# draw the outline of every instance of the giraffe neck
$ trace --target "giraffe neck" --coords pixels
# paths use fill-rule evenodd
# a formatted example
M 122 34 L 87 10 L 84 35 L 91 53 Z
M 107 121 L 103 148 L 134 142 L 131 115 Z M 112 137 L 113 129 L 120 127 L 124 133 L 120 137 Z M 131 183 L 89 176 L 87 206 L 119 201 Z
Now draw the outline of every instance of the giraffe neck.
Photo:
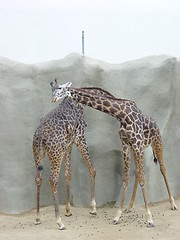
M 73 99 L 83 104 L 103 112 L 116 118 L 121 121 L 126 115 L 130 114 L 132 105 L 136 106 L 134 102 L 126 99 L 118 99 L 109 93 L 101 89 L 95 88 L 74 88 L 72 89 L 71 90 L 71 95 Z M 100 96 L 100 90 L 102 91 Z
M 82 87 L 84 88 L 79 88 L 79 90 L 80 90 L 87 93 L 87 94 L 91 94 L 96 95 L 107 98 L 111 98 L 111 99 L 113 98 L 119 101 L 120 102 L 124 101 L 128 102 L 127 101 L 135 104 L 135 102 L 131 100 L 127 99 L 121 99 L 117 98 L 113 95 L 107 91 L 103 89 L 96 87 Z M 78 88 L 74 88 L 77 89 L 78 91 Z
M 105 90 L 97 87 L 84 87 L 79 89 L 83 90 L 81 91 L 91 94 L 96 95 L 100 95 L 102 97 L 115 98 L 112 94 Z

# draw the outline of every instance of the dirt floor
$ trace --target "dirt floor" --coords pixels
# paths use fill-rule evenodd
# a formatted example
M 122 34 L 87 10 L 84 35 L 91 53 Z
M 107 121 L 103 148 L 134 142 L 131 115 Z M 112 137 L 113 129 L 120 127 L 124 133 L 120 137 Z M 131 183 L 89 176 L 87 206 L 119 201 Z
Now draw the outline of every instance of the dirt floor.
M 150 209 L 153 215 L 155 227 L 150 229 L 146 227 L 145 211 L 144 206 L 135 206 L 131 213 L 123 213 L 120 224 L 116 225 L 111 224 L 116 213 L 117 209 L 111 205 L 107 205 L 97 209 L 98 216 L 90 216 L 88 208 L 72 207 L 72 211 L 73 215 L 70 217 L 64 217 L 65 210 L 65 206 L 60 206 L 61 212 L 62 220 L 65 225 L 66 229 L 59 231 L 55 221 L 54 214 L 54 210 L 53 206 L 41 208 L 41 225 L 34 225 L 35 215 L 35 210 L 32 210 L 24 214 L 18 215 L 8 215 L 0 214 L 0 240 L 12 240 L 16 239 L 25 240 L 54 240 L 58 239 L 67 240 L 94 240 L 92 239 L 101 240 L 114 240 L 119 239 L 148 240 L 152 239 L 159 240 L 180 240 L 180 210 L 174 211 L 170 210 L 170 205 L 168 201 L 152 204 L 150 204 Z M 177 206 L 180 206 L 180 197 L 176 201 Z

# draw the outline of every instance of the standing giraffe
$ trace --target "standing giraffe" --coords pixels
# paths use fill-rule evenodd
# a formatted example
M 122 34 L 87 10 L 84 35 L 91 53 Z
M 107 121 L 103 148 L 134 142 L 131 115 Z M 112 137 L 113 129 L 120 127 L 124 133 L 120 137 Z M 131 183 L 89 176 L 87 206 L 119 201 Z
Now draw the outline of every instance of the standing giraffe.
M 41 119 L 40 124 L 36 130 L 34 134 L 33 143 L 33 150 L 34 158 L 36 166 L 36 176 L 35 180 L 37 185 L 37 211 L 36 220 L 35 224 L 40 224 L 39 202 L 40 198 L 40 189 L 42 181 L 42 177 L 43 163 L 45 154 L 46 152 L 50 163 L 50 175 L 49 182 L 53 193 L 56 219 L 58 225 L 61 230 L 64 229 L 64 225 L 61 220 L 59 211 L 58 194 L 58 182 L 59 174 L 63 157 L 65 158 L 65 168 L 66 190 L 66 217 L 71 215 L 70 209 L 69 194 L 69 189 L 71 176 L 70 165 L 70 157 L 73 143 L 75 143 L 79 149 L 81 153 L 82 157 L 86 164 L 89 170 L 91 179 L 91 214 L 96 214 L 96 204 L 94 196 L 94 182 L 96 173 L 94 168 L 90 160 L 88 149 L 85 137 L 85 130 L 87 126 L 86 122 L 84 118 L 84 108 L 83 104 L 79 103 L 71 98 L 67 96 L 60 105 L 49 113 L 43 118 Z
M 135 180 L 133 192 L 128 208 L 129 211 L 133 206 L 135 198 L 138 185 L 138 181 L 142 191 L 146 210 L 147 222 L 147 227 L 153 227 L 154 225 L 152 215 L 149 209 L 145 189 L 144 164 L 144 149 L 150 146 L 152 147 L 154 156 L 154 161 L 159 162 L 161 174 L 163 175 L 169 196 L 169 199 L 171 206 L 172 211 L 177 209 L 174 199 L 171 194 L 166 175 L 166 170 L 163 161 L 163 146 L 161 137 L 159 129 L 156 122 L 152 118 L 147 115 L 143 114 L 141 110 L 139 110 L 135 102 L 125 99 L 119 99 L 114 97 L 114 96 L 100 88 L 74 88 L 64 87 L 55 80 L 55 88 L 54 86 L 52 101 L 56 101 L 61 98 L 66 96 L 68 94 L 75 100 L 83 104 L 108 114 L 114 117 L 121 122 L 120 128 L 119 132 L 122 143 L 122 148 L 124 159 L 124 165 L 123 188 L 122 195 L 119 208 L 116 216 L 114 219 L 114 224 L 118 223 L 122 213 L 123 209 L 124 202 L 129 180 L 130 156 L 130 147 L 133 151 L 135 162 Z

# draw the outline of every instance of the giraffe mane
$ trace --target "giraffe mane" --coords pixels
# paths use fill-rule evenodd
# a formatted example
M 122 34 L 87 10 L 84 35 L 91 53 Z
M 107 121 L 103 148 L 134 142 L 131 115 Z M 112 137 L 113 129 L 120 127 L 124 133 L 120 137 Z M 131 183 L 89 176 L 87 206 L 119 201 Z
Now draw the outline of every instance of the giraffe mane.
M 97 87 L 84 87 L 79 89 L 86 90 L 98 90 L 106 94 L 110 97 L 115 98 L 114 95 L 113 95 L 107 91 L 101 88 Z
M 101 91 L 106 94 L 108 95 L 103 97 L 105 97 L 109 99 L 111 99 L 119 101 L 128 101 L 132 103 L 136 103 L 132 100 L 120 98 L 117 98 L 113 95 L 107 91 L 101 88 L 97 87 L 83 87 L 81 88 L 72 88 L 75 90 L 81 91 L 85 93 L 89 90 L 97 90 Z M 92 94 L 98 96 L 100 95 L 98 94 Z

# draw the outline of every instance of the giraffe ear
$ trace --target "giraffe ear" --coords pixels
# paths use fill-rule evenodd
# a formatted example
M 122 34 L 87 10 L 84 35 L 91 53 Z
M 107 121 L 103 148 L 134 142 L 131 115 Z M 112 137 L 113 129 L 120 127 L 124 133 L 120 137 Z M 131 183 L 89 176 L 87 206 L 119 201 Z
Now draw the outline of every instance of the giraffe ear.
M 66 85 L 67 88 L 70 88 L 72 84 L 71 82 L 67 82 Z
M 70 91 L 67 91 L 67 96 L 71 97 L 71 95 Z

